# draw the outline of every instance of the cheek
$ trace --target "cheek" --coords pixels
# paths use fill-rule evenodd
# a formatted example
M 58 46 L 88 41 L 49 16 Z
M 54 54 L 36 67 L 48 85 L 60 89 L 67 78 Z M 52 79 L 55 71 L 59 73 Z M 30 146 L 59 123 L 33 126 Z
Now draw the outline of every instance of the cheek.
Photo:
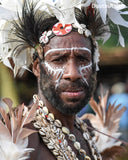
M 63 75 L 64 71 L 64 67 L 60 68 L 56 67 L 52 67 L 48 62 L 44 62 L 44 65 L 49 75 L 52 76 L 52 77 L 56 84 L 56 88 L 57 87 L 59 83 L 61 78 Z
M 88 85 L 90 84 L 88 83 L 90 78 L 90 76 L 92 72 L 92 63 L 91 63 L 87 66 L 81 66 L 79 67 L 79 71 L 82 77 L 82 80 Z

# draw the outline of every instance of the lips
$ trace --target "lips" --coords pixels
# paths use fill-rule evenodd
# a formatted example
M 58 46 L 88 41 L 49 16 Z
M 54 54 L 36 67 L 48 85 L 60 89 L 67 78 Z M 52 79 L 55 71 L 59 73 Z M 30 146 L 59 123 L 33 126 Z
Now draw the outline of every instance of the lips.
M 84 90 L 80 88 L 79 89 L 77 88 L 69 88 L 64 91 L 60 93 L 65 97 L 69 99 L 77 99 L 81 98 L 84 94 Z
M 77 99 L 81 97 L 83 93 L 84 92 L 80 91 L 78 92 L 63 92 L 63 96 L 64 95 L 71 99 L 76 99 L 77 97 Z

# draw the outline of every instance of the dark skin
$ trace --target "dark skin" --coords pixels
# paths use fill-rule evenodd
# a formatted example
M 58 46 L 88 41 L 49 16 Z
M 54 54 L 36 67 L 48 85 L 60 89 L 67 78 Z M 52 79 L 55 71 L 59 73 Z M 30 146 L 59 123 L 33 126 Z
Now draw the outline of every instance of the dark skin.
M 57 68 L 64 68 L 64 71 L 59 82 L 60 87 L 63 83 L 64 85 L 68 85 L 68 89 L 61 87 L 58 93 L 59 98 L 60 98 L 64 105 L 63 107 L 75 108 L 81 104 L 81 103 L 85 98 L 88 91 L 88 86 L 86 82 L 84 81 L 81 73 L 79 68 L 84 65 L 84 66 L 88 66 L 92 60 L 92 55 L 87 51 L 86 50 L 82 51 L 78 49 L 74 49 L 69 51 L 66 50 L 66 48 L 72 48 L 76 47 L 77 48 L 84 47 L 90 50 L 91 50 L 91 43 L 89 39 L 84 36 L 79 34 L 76 32 L 71 32 L 71 33 L 65 36 L 56 36 L 50 40 L 50 41 L 46 46 L 45 44 L 44 53 L 52 49 L 63 48 L 65 48 L 63 50 L 59 51 L 55 50 L 46 56 L 44 56 L 44 62 L 48 62 L 53 68 L 59 67 Z M 69 114 L 63 113 L 50 103 L 46 97 L 43 93 L 41 86 L 44 82 L 42 80 L 41 70 L 42 66 L 46 74 L 52 78 L 52 82 L 51 82 L 53 86 L 56 86 L 56 80 L 57 80 L 56 76 L 52 73 L 50 73 L 44 63 L 40 65 L 40 61 L 41 60 L 37 59 L 34 62 L 33 67 L 33 71 L 38 80 L 39 92 L 39 96 L 43 101 L 48 108 L 50 112 L 54 114 L 56 119 L 59 119 L 65 127 L 69 128 L 71 133 L 75 135 L 77 140 L 81 143 L 81 148 L 85 149 L 87 153 L 87 155 L 91 157 L 91 159 L 92 159 L 88 143 L 84 140 L 83 141 L 82 131 L 75 126 L 74 123 L 75 114 Z M 43 142 L 42 142 L 38 133 L 34 133 L 34 134 L 30 136 L 29 147 L 35 148 L 35 150 L 32 154 L 31 152 L 31 156 L 30 160 L 54 160 L 56 159 L 52 154 L 49 149 L 45 146 Z M 77 80 L 81 81 L 86 87 L 80 87 L 80 89 L 76 88 L 78 87 L 73 87 L 74 82 L 78 81 Z M 73 150 L 76 154 L 79 160 L 83 159 L 77 152 L 75 148 L 73 147 L 73 143 L 69 141 L 66 136 L 66 138 L 70 146 L 71 146 Z M 89 84 L 91 73 L 92 75 L 92 69 L 90 69 L 87 73 L 85 78 Z M 84 107 L 86 103 L 87 102 L 84 102 L 82 107 Z M 33 128 L 32 124 L 30 128 Z

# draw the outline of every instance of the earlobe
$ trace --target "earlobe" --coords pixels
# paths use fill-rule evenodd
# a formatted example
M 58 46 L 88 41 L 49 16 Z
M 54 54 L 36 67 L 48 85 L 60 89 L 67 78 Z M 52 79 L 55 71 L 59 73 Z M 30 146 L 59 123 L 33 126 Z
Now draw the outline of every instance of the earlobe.
M 36 77 L 39 77 L 40 75 L 40 70 L 39 63 L 39 59 L 37 58 L 33 63 L 33 72 Z

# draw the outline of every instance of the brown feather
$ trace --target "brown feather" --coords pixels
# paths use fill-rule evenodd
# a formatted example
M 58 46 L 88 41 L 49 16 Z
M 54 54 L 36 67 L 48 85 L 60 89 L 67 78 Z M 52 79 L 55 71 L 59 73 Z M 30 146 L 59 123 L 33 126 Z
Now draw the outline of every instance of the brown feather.
M 9 137 L 9 132 L 11 137 L 12 135 L 13 142 L 15 143 L 23 138 L 23 139 L 30 135 L 31 134 L 35 132 L 35 130 L 27 129 L 28 128 L 23 128 L 25 125 L 29 123 L 33 120 L 36 113 L 36 104 L 32 104 L 31 107 L 31 108 L 23 117 L 23 114 L 24 104 L 23 104 L 17 107 L 19 108 L 15 108 L 15 110 L 13 110 L 12 105 L 13 107 L 13 102 L 8 98 L 4 98 L 3 100 L 7 105 L 9 109 L 9 113 L 8 114 L 1 108 L 0 107 L 0 112 L 2 116 L 4 121 L 5 121 L 5 126 L 1 121 L 0 124 L 0 133 L 5 134 Z
M 0 121 L 0 135 L 6 136 L 10 139 L 11 139 L 11 135 L 7 127 L 3 124 L 1 120 Z
M 17 117 L 18 125 L 21 125 L 23 113 L 24 105 L 23 103 L 21 106 L 18 106 L 18 110 Z
M 12 108 L 13 104 L 12 100 L 8 98 L 4 98 L 3 100 L 5 104 L 8 104 L 6 105 L 10 108 L 8 109 Z
M 22 131 L 19 136 L 19 140 L 22 139 L 26 138 L 27 137 L 33 133 L 37 132 L 37 130 L 30 129 L 24 128 L 23 127 Z
M 30 134 L 30 131 L 28 128 L 28 133 L 24 131 L 27 131 L 27 129 L 25 130 L 23 130 L 23 127 L 27 124 L 31 122 L 33 119 L 34 121 L 34 119 L 36 112 L 36 104 L 32 104 L 31 109 L 27 112 L 29 113 L 26 113 L 24 117 L 22 119 L 20 127 L 19 126 L 17 136 L 16 139 L 17 142 L 20 138 L 21 140 L 21 134 L 23 138 L 24 137 L 26 137 L 24 136 L 28 134 L 29 136 Z M 32 132 L 31 133 L 33 133 L 35 132 L 35 130 Z
M 126 152 L 126 149 L 124 147 L 120 146 L 114 146 L 114 147 L 106 149 L 105 151 L 101 153 L 102 157 L 103 160 L 115 160 Z
M 28 115 L 24 116 L 22 121 L 22 125 L 25 125 L 31 122 L 36 113 L 36 104 L 33 104 L 33 105 L 30 110 Z
M 91 99 L 89 102 L 89 103 L 94 111 L 95 113 L 99 115 L 100 119 L 102 119 L 102 113 L 96 101 L 92 98 Z
M 0 112 L 2 117 L 4 121 L 4 122 L 9 130 L 10 134 L 11 132 L 11 126 L 9 118 L 4 109 L 0 107 Z
M 107 105 L 108 91 L 104 97 L 103 95 L 103 91 L 102 89 L 101 96 L 100 98 L 99 96 L 99 103 L 98 103 L 92 98 L 91 97 L 90 104 L 96 115 L 86 114 L 82 116 L 82 119 L 89 119 L 91 123 L 94 128 L 95 132 L 96 144 L 100 152 L 103 152 L 104 150 L 103 156 L 103 160 L 113 160 L 121 149 L 120 144 L 124 141 L 120 141 L 118 138 L 120 135 L 120 133 L 118 133 L 119 123 L 121 117 L 123 113 L 126 109 L 125 107 L 119 109 L 120 105 L 118 105 L 116 106 L 114 102 L 112 105 L 110 103 L 107 109 Z M 110 136 L 112 135 L 116 136 L 114 137 Z M 105 136 L 107 137 L 104 137 Z

